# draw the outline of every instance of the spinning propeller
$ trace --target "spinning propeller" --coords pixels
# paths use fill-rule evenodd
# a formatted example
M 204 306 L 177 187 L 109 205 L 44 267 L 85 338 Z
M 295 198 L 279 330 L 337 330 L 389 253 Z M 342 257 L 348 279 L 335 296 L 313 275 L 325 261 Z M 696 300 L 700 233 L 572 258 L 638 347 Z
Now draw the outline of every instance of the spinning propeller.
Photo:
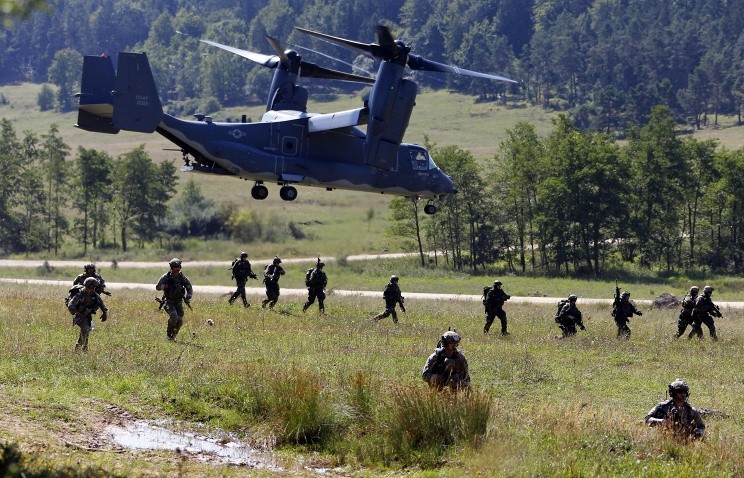
M 285 70 L 298 75 L 300 77 L 330 79 L 345 81 L 366 83 L 371 84 L 375 82 L 374 78 L 370 78 L 322 67 L 310 62 L 302 60 L 300 55 L 294 50 L 284 50 L 278 40 L 272 37 L 267 35 L 267 39 L 277 53 L 276 55 L 266 55 L 232 47 L 208 40 L 200 40 L 200 42 L 225 50 L 250 60 L 258 64 L 272 69 L 279 67 Z
M 364 43 L 333 36 L 302 28 L 294 27 L 299 31 L 353 50 L 368 57 L 383 61 L 388 61 L 402 65 L 406 65 L 413 70 L 452 73 L 476 77 L 516 83 L 516 81 L 502 76 L 482 73 L 436 62 L 410 53 L 411 48 L 401 41 L 394 39 L 387 26 L 377 25 L 377 31 L 378 43 Z

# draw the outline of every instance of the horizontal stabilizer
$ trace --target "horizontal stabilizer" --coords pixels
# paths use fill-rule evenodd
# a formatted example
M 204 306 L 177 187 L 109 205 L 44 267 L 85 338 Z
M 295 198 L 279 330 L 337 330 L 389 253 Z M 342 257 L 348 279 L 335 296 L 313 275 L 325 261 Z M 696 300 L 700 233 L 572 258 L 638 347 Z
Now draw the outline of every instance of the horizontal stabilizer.
M 328 114 L 322 114 L 313 116 L 309 118 L 308 125 L 310 133 L 360 125 L 366 122 L 368 108 L 360 108 L 358 109 L 349 110 Z

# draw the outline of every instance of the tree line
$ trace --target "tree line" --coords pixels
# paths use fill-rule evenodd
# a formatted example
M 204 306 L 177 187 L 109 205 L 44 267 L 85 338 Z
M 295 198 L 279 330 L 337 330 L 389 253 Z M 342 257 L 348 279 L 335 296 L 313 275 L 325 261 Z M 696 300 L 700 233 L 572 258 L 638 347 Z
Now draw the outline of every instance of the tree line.
M 649 121 L 643 126 L 630 128 L 622 145 L 605 133 L 580 131 L 566 114 L 554 119 L 554 129 L 545 140 L 538 137 L 532 124 L 523 122 L 510 129 L 496 156 L 480 167 L 471 153 L 453 146 L 428 145 L 439 166 L 452 176 L 459 192 L 440 201 L 440 211 L 434 216 L 421 216 L 419 202 L 400 198 L 391 202 L 391 233 L 409 238 L 413 248 L 438 251 L 446 263 L 456 270 L 482 271 L 494 266 L 518 273 L 597 275 L 630 264 L 666 271 L 704 270 L 734 273 L 744 272 L 744 147 L 732 152 L 718 147 L 716 141 L 679 137 L 670 108 L 660 105 L 652 110 Z
M 374 26 L 381 22 L 391 27 L 395 35 L 412 46 L 415 53 L 437 60 L 483 71 L 502 73 L 522 81 L 515 87 L 477 79 L 412 72 L 420 85 L 455 89 L 489 99 L 506 96 L 569 112 L 576 125 L 586 130 L 625 133 L 627 123 L 645 124 L 654 105 L 667 105 L 677 121 L 700 127 L 717 121 L 720 114 L 740 115 L 744 96 L 744 9 L 734 0 L 418 0 L 285 0 L 244 2 L 168 0 L 64 0 L 49 3 L 54 13 L 40 11 L 0 31 L 0 85 L 18 81 L 51 82 L 57 93 L 45 89 L 39 99 L 41 108 L 74 109 L 72 95 L 78 91 L 81 56 L 130 50 L 147 51 L 166 106 L 172 114 L 210 113 L 222 107 L 263 101 L 271 80 L 271 72 L 236 56 L 198 43 L 200 37 L 264 53 L 272 53 L 264 37 L 267 33 L 280 39 L 286 48 L 302 46 L 327 52 L 343 61 L 375 69 L 353 54 L 292 31 L 294 26 L 301 26 L 360 41 L 374 41 Z M 310 60 L 340 69 L 350 69 L 346 65 L 300 50 Z M 313 82 L 315 92 L 337 92 L 344 85 Z

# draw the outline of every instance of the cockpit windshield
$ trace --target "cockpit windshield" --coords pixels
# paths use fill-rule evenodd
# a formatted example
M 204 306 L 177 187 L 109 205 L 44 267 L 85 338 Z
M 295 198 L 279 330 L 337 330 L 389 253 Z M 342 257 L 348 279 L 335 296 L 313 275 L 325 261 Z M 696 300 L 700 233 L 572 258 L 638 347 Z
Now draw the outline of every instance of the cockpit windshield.
M 425 149 L 421 148 L 411 148 L 410 153 L 412 168 L 415 171 L 424 171 L 437 168 L 434 162 Z

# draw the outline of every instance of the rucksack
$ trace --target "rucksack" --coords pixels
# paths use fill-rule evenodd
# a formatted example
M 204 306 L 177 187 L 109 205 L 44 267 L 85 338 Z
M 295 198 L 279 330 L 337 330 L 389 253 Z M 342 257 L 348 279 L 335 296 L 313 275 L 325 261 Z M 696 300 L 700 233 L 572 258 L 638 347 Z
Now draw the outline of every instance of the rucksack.
M 314 268 L 310 268 L 312 269 L 308 269 L 305 276 L 305 285 L 308 287 L 312 286 L 311 285 L 311 277 L 314 270 Z
M 82 284 L 77 284 L 70 288 L 68 292 L 68 296 L 65 299 L 65 305 L 69 305 L 69 303 L 76 294 L 84 289 L 84 285 Z
M 492 287 L 493 286 L 485 286 L 483 289 L 482 301 L 483 305 L 486 305 L 486 299 L 489 292 L 491 291 Z

